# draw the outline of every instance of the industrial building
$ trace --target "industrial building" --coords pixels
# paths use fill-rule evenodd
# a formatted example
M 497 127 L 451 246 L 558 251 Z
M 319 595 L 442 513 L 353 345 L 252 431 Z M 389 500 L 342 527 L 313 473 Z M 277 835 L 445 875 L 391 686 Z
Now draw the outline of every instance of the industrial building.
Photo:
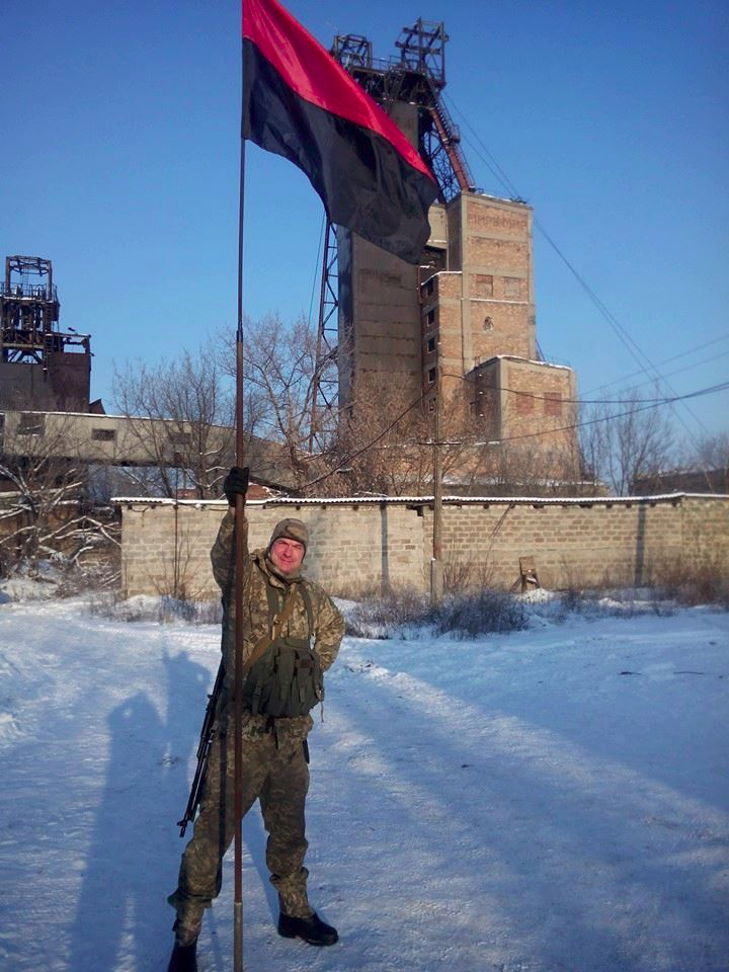
M 89 400 L 91 364 L 90 336 L 71 330 L 64 332 L 59 327 L 60 306 L 51 261 L 40 257 L 15 255 L 6 257 L 4 279 L 0 285 L 0 408 L 42 411 L 92 411 Z
M 443 24 L 418 20 L 413 27 L 404 29 L 396 45 L 399 55 L 386 60 L 375 59 L 370 41 L 358 35 L 336 36 L 331 53 L 395 120 L 431 166 L 440 187 L 439 200 L 430 209 L 431 235 L 418 266 L 412 266 L 343 229 L 329 229 L 324 264 L 319 336 L 322 363 L 337 350 L 339 404 L 356 408 L 359 391 L 365 387 L 399 387 L 408 399 L 422 395 L 424 408 L 433 410 L 436 395 L 446 412 L 455 401 L 468 407 L 480 440 L 481 460 L 485 449 L 492 454 L 491 467 L 496 470 L 508 445 L 510 455 L 528 454 L 532 471 L 540 463 L 543 477 L 580 478 L 575 426 L 576 380 L 571 368 L 542 361 L 536 336 L 532 247 L 532 209 L 522 200 L 500 198 L 477 190 L 462 151 L 459 134 L 444 104 L 446 35 Z M 332 392 L 322 383 L 322 398 Z
M 532 210 L 523 200 L 500 198 L 477 189 L 461 148 L 459 134 L 444 103 L 446 35 L 443 24 L 419 20 L 396 41 L 397 56 L 377 60 L 366 37 L 349 34 L 335 37 L 332 54 L 385 109 L 431 166 L 439 187 L 439 198 L 429 212 L 431 235 L 416 267 L 339 227 L 327 226 L 322 273 L 318 341 L 318 407 L 337 405 L 344 416 L 356 409 L 364 389 L 396 388 L 404 401 L 416 402 L 423 411 L 467 415 L 472 439 L 450 481 L 455 492 L 459 480 L 484 493 L 497 477 L 533 491 L 536 479 L 575 484 L 581 479 L 576 430 L 576 381 L 572 369 L 543 361 L 536 336 L 532 242 Z M 160 439 L 155 421 L 138 419 L 127 429 L 123 417 L 103 417 L 101 401 L 90 402 L 91 336 L 59 328 L 59 302 L 50 259 L 13 255 L 6 259 L 5 278 L 0 287 L 0 428 L 4 448 L 22 454 L 24 444 L 54 428 L 60 439 L 73 439 L 75 454 L 90 462 L 105 460 L 118 465 L 174 463 L 181 438 L 190 438 L 188 428 L 166 430 L 164 448 L 148 449 L 148 442 Z M 287 482 L 282 470 L 277 478 L 267 461 L 264 479 Z M 65 413 L 63 436 L 55 413 Z

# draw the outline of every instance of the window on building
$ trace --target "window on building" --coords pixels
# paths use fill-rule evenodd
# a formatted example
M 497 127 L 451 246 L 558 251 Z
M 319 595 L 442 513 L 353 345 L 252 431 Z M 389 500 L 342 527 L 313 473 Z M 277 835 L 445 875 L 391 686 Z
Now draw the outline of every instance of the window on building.
M 186 446 L 190 444 L 192 438 L 190 432 L 176 432 L 171 435 L 171 440 L 175 445 L 182 446 Z
M 443 246 L 426 246 L 421 256 L 421 267 L 429 268 L 435 273 L 446 269 L 447 258 L 447 249 Z
M 435 367 L 428 369 L 428 382 L 431 384 L 435 382 L 437 373 Z
M 430 337 L 427 341 L 427 350 L 430 354 L 436 350 L 436 341 L 435 337 Z
M 422 289 L 424 295 L 429 296 L 433 294 L 435 287 L 435 279 L 436 278 L 432 277 L 427 280 Z
M 99 441 L 116 441 L 116 430 L 104 428 L 92 428 L 92 440 Z
M 436 310 L 437 309 L 433 308 L 427 312 L 426 317 L 426 324 L 430 325 L 434 324 L 436 320 Z
M 525 282 L 522 278 L 506 277 L 504 279 L 504 297 L 508 299 L 524 299 L 525 291 Z
M 22 413 L 19 422 L 17 430 L 17 435 L 35 435 L 42 436 L 45 432 L 45 415 L 29 413 Z
M 517 393 L 515 397 L 516 415 L 528 415 L 533 413 L 535 398 L 529 393 Z
M 562 398 L 560 393 L 556 392 L 546 392 L 544 398 L 544 414 L 550 416 L 561 416 L 562 412 Z
M 493 330 L 494 326 L 493 319 L 489 316 L 485 316 L 483 323 L 483 330 L 486 332 Z
M 493 297 L 493 275 L 476 274 L 471 277 L 472 283 L 472 296 L 479 298 L 488 298 Z

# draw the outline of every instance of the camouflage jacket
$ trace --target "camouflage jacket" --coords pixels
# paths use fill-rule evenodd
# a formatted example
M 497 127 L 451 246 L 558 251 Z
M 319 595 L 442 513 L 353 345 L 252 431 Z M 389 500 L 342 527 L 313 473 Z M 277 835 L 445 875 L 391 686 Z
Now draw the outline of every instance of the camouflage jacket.
M 249 553 L 247 540 L 248 524 L 244 520 L 245 564 L 243 600 L 245 613 L 243 625 L 244 630 L 243 659 L 247 659 L 256 643 L 270 631 L 267 585 L 271 585 L 286 596 L 292 583 L 296 585 L 296 594 L 292 613 L 281 632 L 282 636 L 305 638 L 311 633 L 314 649 L 319 655 L 322 671 L 327 670 L 335 660 L 344 631 L 344 623 L 341 615 L 325 591 L 317 584 L 302 577 L 300 573 L 285 579 L 275 572 L 263 548 Z M 235 514 L 230 510 L 224 517 L 211 552 L 211 558 L 214 576 L 222 591 L 223 613 L 222 648 L 226 673 L 224 692 L 218 710 L 218 719 L 224 724 L 231 725 L 235 653 L 235 597 L 234 590 L 235 560 L 234 537 Z M 276 733 L 283 736 L 304 738 L 314 724 L 310 715 L 276 719 Z M 270 730 L 266 716 L 243 713 L 244 735 L 253 736 Z M 314 630 L 310 632 L 305 601 L 300 592 L 300 586 L 305 586 L 311 602 Z

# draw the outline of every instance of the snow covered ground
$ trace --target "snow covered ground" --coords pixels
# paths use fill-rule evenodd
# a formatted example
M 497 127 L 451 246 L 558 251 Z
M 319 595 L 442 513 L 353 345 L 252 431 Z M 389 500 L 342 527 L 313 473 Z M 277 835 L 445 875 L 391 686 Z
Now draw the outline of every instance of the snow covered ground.
M 312 734 L 312 788 L 309 807 L 311 898 L 324 917 L 340 928 L 341 944 L 321 950 L 277 937 L 274 926 L 276 903 L 264 869 L 264 833 L 257 809 L 246 819 L 244 888 L 245 966 L 248 972 L 443 970 L 451 972 L 697 972 L 729 969 L 729 614 L 705 609 L 680 610 L 670 616 L 570 617 L 560 624 L 535 607 L 530 630 L 468 642 L 427 636 L 387 641 L 347 638 L 329 679 L 324 721 Z M 0 606 L 0 910 L 0 968 L 5 971 L 164 972 L 171 941 L 172 912 L 164 898 L 175 886 L 181 842 L 175 824 L 185 804 L 203 706 L 218 663 L 218 630 L 213 626 L 113 622 L 92 615 L 82 601 L 3 602 Z M 232 967 L 232 862 L 227 862 L 224 892 L 207 919 L 201 939 L 201 970 L 221 972 Z

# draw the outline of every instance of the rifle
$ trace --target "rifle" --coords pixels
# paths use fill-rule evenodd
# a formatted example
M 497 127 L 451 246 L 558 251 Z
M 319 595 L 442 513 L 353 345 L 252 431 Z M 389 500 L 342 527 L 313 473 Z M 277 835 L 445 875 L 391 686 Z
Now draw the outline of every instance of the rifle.
M 201 793 L 205 779 L 210 751 L 216 732 L 214 724 L 215 713 L 218 699 L 222 690 L 225 674 L 224 663 L 221 659 L 212 693 L 208 694 L 208 701 L 202 725 L 197 752 L 197 765 L 184 815 L 177 823 L 180 828 L 180 837 L 184 837 L 188 823 L 193 821 L 200 801 Z

